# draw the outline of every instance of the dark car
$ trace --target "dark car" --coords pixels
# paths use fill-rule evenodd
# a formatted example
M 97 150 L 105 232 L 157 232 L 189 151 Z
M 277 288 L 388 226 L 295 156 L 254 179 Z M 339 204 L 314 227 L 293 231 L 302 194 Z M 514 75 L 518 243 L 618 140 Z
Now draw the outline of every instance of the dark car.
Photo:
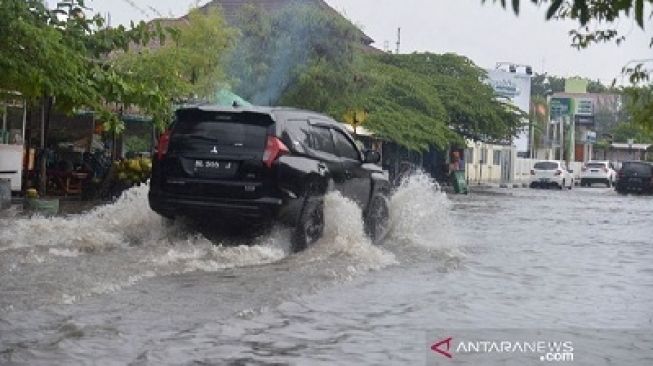
M 622 163 L 621 169 L 619 170 L 617 179 L 616 190 L 620 193 L 634 192 L 653 193 L 653 164 L 641 161 L 627 161 Z
M 377 165 L 381 155 L 375 151 L 361 152 L 343 125 L 326 116 L 314 112 L 278 107 L 236 107 L 230 108 L 202 105 L 178 109 L 172 126 L 160 138 L 153 166 L 149 197 L 151 209 L 168 218 L 182 217 L 240 226 L 244 228 L 279 222 L 294 227 L 291 246 L 294 251 L 302 250 L 322 236 L 324 225 L 324 195 L 333 188 L 360 205 L 367 233 L 376 242 L 386 233 L 388 224 L 388 194 L 390 187 L 386 173 Z

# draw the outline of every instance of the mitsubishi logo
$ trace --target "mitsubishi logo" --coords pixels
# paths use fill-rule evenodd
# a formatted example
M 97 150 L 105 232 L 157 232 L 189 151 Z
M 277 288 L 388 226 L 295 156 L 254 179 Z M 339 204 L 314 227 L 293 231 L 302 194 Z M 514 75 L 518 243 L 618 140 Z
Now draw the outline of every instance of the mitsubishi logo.
M 217 147 L 215 146 L 213 146 L 213 148 L 210 152 L 214 154 L 217 154 L 218 152 Z

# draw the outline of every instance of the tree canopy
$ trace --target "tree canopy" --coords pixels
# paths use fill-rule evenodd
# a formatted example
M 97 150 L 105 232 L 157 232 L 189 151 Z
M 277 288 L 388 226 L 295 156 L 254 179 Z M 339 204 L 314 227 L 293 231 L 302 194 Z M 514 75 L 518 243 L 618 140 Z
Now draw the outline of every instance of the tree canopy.
M 122 130 L 122 122 L 116 114 L 116 107 L 134 107 L 152 117 L 159 127 L 169 122 L 174 99 L 196 95 L 208 95 L 224 77 L 220 55 L 230 42 L 229 31 L 219 13 L 202 14 L 192 11 L 182 29 L 163 28 L 159 22 L 131 24 L 129 30 L 122 26 L 105 28 L 103 18 L 98 15 L 86 17 L 84 0 L 67 0 L 59 2 L 56 9 L 48 9 L 41 0 L 1 0 L 0 6 L 0 90 L 18 92 L 30 101 L 42 98 L 54 98 L 57 110 L 70 112 L 78 108 L 87 108 L 98 112 L 107 127 L 115 131 Z M 160 47 L 151 47 L 155 43 Z

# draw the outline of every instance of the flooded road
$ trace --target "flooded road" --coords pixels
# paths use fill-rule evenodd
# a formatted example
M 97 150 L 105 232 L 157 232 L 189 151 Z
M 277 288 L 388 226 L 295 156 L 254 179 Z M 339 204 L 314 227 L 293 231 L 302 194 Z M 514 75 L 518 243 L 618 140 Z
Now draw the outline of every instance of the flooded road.
M 188 230 L 183 224 L 168 226 L 147 207 L 146 187 L 132 189 L 117 202 L 80 215 L 63 218 L 0 219 L 0 364 L 17 365 L 127 364 L 138 365 L 181 364 L 260 365 L 429 364 L 428 342 L 442 329 L 633 329 L 653 334 L 653 198 L 621 195 L 603 188 L 564 190 L 490 190 L 467 196 L 445 196 L 426 179 L 418 176 L 403 186 L 391 199 L 392 229 L 384 244 L 372 246 L 363 234 L 360 210 L 338 195 L 328 196 L 326 236 L 304 253 L 288 255 L 288 232 L 282 228 L 246 243 L 233 239 L 210 241 Z M 618 348 L 612 356 L 618 366 L 621 354 L 641 353 L 634 349 Z M 642 352 L 641 365 L 653 364 Z

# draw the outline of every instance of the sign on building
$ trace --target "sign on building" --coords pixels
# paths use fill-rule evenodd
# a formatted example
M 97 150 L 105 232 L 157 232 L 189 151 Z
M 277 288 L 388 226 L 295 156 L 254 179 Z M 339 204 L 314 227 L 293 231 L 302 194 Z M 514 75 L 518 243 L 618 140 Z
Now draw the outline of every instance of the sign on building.
M 577 126 L 594 126 L 594 100 L 590 98 L 577 98 L 576 101 L 575 122 Z
M 573 107 L 574 103 L 572 98 L 560 97 L 555 97 L 550 99 L 550 118 L 552 123 L 558 123 L 563 117 L 567 116 L 571 116 L 573 113 Z
M 596 144 L 597 140 L 597 135 L 595 131 L 586 131 L 585 134 L 583 141 L 584 143 L 591 144 Z

